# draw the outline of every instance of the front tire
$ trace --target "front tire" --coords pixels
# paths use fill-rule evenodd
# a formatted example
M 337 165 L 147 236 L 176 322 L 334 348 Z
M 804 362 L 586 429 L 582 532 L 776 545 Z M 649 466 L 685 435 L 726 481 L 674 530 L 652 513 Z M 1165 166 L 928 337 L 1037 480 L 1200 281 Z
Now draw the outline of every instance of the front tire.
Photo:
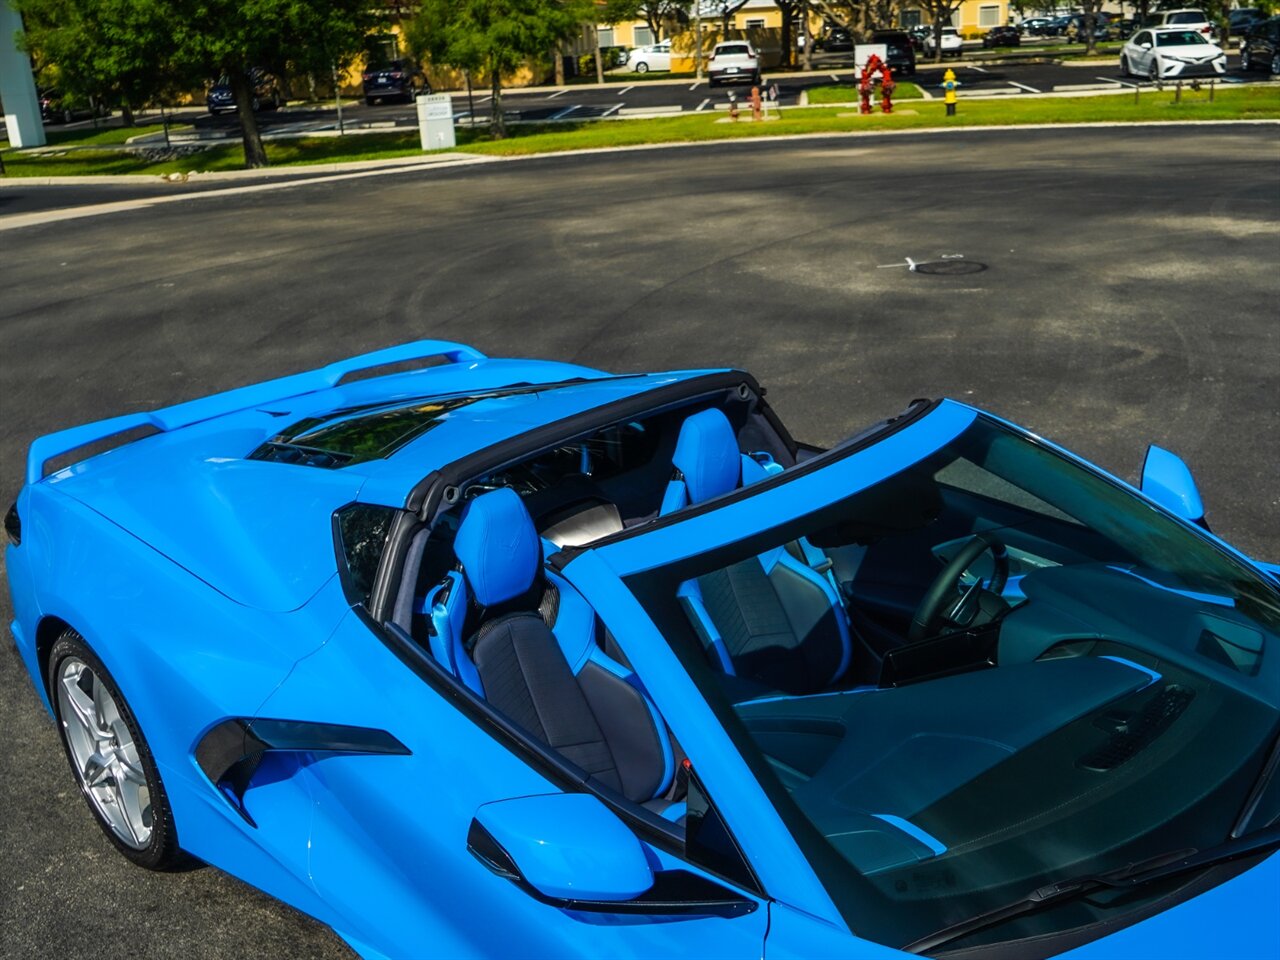
M 1157 60 L 1153 60 L 1148 69 L 1148 79 L 1153 83 L 1159 83 L 1160 79 L 1160 72 Z
M 1274 54 L 1271 60 L 1270 67 L 1270 73 L 1273 75 L 1280 75 L 1280 54 Z
M 1252 67 L 1250 54 L 1248 48 L 1241 49 L 1240 55 L 1242 72 L 1249 72 Z
M 635 64 L 635 72 L 640 73 L 646 73 L 650 70 L 647 62 L 642 61 Z
M 183 858 L 171 810 L 158 769 L 134 715 L 109 672 L 76 631 L 68 627 L 54 644 L 48 659 L 49 694 L 68 763 L 95 820 L 118 851 L 133 863 L 150 870 L 167 870 L 179 864 Z

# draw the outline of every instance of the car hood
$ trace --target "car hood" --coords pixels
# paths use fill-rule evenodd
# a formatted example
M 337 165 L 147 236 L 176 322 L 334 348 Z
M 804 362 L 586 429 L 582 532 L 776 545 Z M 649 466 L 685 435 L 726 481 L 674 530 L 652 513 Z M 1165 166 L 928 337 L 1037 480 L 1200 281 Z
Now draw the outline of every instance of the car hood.
M 1058 956 L 1058 960 L 1170 960 L 1213 957 L 1258 958 L 1280 956 L 1280 925 L 1275 908 L 1280 892 L 1280 855 L 1274 855 L 1253 868 L 1210 890 L 1157 915 L 1096 941 Z

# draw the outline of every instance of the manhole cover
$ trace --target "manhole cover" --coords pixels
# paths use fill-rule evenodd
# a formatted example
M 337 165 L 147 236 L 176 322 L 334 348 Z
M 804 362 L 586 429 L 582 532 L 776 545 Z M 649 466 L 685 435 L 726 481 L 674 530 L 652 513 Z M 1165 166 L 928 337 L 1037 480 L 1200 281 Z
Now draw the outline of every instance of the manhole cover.
M 971 260 L 959 259 L 942 260 L 919 263 L 914 266 L 914 272 L 935 275 L 962 275 L 975 274 L 984 271 L 988 268 L 986 264 Z

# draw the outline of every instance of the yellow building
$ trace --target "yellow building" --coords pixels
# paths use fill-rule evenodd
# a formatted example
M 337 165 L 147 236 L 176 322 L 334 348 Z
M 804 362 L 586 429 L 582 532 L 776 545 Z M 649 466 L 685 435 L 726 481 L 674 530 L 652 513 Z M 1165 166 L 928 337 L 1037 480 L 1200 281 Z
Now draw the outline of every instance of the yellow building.
M 1010 18 L 1010 0 L 964 0 L 949 22 L 967 36 L 979 36 L 991 28 L 1008 23 Z M 776 31 L 779 36 L 783 25 L 782 10 L 771 0 L 748 0 L 745 4 L 729 16 L 729 28 L 733 34 L 750 36 L 752 31 Z M 655 37 L 652 29 L 642 20 L 599 25 L 601 47 L 621 46 L 630 48 L 649 45 L 668 36 Z M 898 22 L 890 26 L 907 28 L 933 22 L 925 8 L 908 4 L 902 8 Z M 811 7 L 809 33 L 816 38 L 824 33 L 824 20 L 822 14 Z M 721 28 L 722 17 L 703 13 L 703 31 L 716 32 Z M 799 22 L 793 24 L 793 38 L 799 37 Z M 669 30 L 677 25 L 669 24 Z

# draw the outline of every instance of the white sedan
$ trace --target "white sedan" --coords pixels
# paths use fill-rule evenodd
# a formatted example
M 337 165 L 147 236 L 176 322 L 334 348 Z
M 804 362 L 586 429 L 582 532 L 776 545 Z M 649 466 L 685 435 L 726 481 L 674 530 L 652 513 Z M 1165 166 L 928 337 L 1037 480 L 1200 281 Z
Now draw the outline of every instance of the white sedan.
M 628 53 L 627 64 L 632 72 L 644 73 L 651 71 L 669 71 L 671 67 L 671 40 L 666 40 L 656 44 L 635 48 Z
M 1162 27 L 1139 30 L 1125 43 L 1120 56 L 1120 71 L 1123 76 L 1143 76 L 1153 81 L 1200 77 L 1224 76 L 1226 65 L 1226 55 L 1222 48 L 1205 37 L 1203 33 L 1193 27 Z
M 941 49 L 944 56 L 949 55 L 959 56 L 962 50 L 963 42 L 956 27 L 943 26 L 941 37 Z M 925 52 L 931 55 L 934 53 L 935 36 L 932 31 L 925 37 L 924 44 Z

